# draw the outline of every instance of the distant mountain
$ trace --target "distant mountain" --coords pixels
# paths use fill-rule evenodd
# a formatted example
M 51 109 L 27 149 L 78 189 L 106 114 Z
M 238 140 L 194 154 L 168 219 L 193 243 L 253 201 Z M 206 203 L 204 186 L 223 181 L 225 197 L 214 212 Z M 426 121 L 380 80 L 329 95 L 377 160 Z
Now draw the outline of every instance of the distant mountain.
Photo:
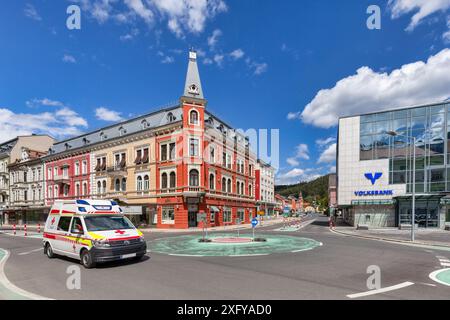
M 329 175 L 325 175 L 309 182 L 302 182 L 297 184 L 291 185 L 281 185 L 275 186 L 275 193 L 286 197 L 292 195 L 298 198 L 299 192 L 302 192 L 303 197 L 306 201 L 311 202 L 312 200 L 316 200 L 322 204 L 327 206 L 328 198 L 328 187 Z

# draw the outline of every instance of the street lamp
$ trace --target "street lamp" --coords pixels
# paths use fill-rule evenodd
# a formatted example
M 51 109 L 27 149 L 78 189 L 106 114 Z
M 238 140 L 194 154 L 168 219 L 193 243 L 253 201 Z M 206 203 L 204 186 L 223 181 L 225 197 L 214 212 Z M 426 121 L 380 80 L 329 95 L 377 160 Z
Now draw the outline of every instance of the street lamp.
M 413 169 L 412 186 L 412 197 L 411 228 L 411 241 L 414 242 L 415 240 L 415 230 L 414 232 L 415 224 L 415 182 L 416 184 L 415 177 L 415 173 L 416 153 L 415 149 L 416 143 L 416 138 L 413 136 L 410 137 L 405 135 L 400 134 L 394 131 L 386 131 L 385 133 L 393 137 L 400 136 L 413 140 L 413 166 L 412 171 Z

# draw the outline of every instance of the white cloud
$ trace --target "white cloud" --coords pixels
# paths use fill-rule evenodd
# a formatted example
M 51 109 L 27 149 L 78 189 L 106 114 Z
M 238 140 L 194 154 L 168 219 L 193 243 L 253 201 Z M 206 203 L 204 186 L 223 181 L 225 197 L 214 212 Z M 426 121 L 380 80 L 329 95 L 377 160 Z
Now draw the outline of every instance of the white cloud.
M 79 116 L 76 112 L 66 107 L 62 108 L 55 112 L 46 112 L 34 114 L 20 113 L 16 113 L 9 109 L 8 108 L 0 107 L 0 140 L 5 141 L 13 138 L 19 135 L 29 135 L 33 133 L 40 134 L 48 134 L 56 138 L 61 138 L 81 134 L 81 128 L 84 128 L 88 126 L 87 121 Z
M 309 154 L 309 150 L 308 145 L 304 144 L 299 144 L 296 148 L 296 158 L 303 159 L 307 160 L 310 159 Z
M 327 145 L 332 142 L 336 141 L 336 138 L 332 137 L 328 137 L 330 138 L 322 139 L 318 139 L 317 138 L 316 143 L 319 147 L 323 147 Z
M 335 162 L 336 158 L 336 148 L 337 144 L 335 143 L 333 143 L 325 149 L 318 159 L 318 163 L 331 163 Z
M 292 157 L 289 158 L 288 157 L 286 161 L 289 165 L 294 166 L 298 166 L 300 164 L 298 160 L 296 158 Z
M 261 74 L 266 72 L 268 67 L 268 64 L 266 63 L 254 63 L 253 66 L 254 70 L 254 74 L 257 75 L 261 75 Z
M 37 21 L 41 21 L 42 19 L 42 18 L 37 11 L 33 5 L 29 3 L 27 3 L 25 7 L 24 12 L 25 16 L 29 18 Z
M 238 60 L 242 58 L 245 54 L 243 50 L 241 49 L 237 49 L 233 51 L 230 54 L 230 55 L 234 60 Z
M 32 108 L 40 106 L 46 106 L 61 107 L 65 107 L 64 103 L 63 103 L 60 101 L 52 100 L 47 98 L 39 99 L 36 98 L 26 101 L 26 105 L 29 107 L 33 107 Z
M 450 95 L 450 49 L 445 49 L 433 56 L 430 56 L 426 62 L 419 61 L 401 66 L 390 73 L 379 73 L 366 66 L 358 69 L 355 75 L 339 80 L 333 88 L 320 90 L 311 102 L 306 106 L 301 115 L 302 121 L 319 127 L 328 128 L 336 125 L 340 116 L 359 114 L 378 111 L 394 107 L 399 107 L 446 100 Z
M 213 59 L 216 64 L 220 67 L 224 66 L 223 65 L 224 57 L 224 55 L 220 54 L 216 54 Z
M 175 61 L 173 57 L 169 56 L 165 56 L 161 61 L 161 63 L 166 64 L 171 64 L 175 62 L 173 61 Z
M 329 173 L 336 173 L 336 166 L 331 166 L 329 169 Z
M 124 0 L 125 4 L 129 7 L 132 12 L 141 18 L 147 23 L 151 23 L 153 20 L 154 15 L 152 11 L 141 1 L 143 0 Z
M 64 54 L 63 58 L 62 59 L 63 62 L 68 63 L 76 63 L 76 61 L 75 57 L 72 57 L 74 56 L 68 54 Z
M 109 109 L 105 107 L 100 107 L 96 109 L 95 110 L 96 118 L 100 120 L 106 121 L 115 122 L 123 120 L 123 119 L 120 112 L 114 111 Z
M 280 174 L 279 173 L 276 177 L 276 184 L 279 185 L 288 185 L 295 184 L 300 182 L 304 182 L 311 181 L 321 176 L 323 176 L 315 169 L 306 169 L 294 168 L 287 172 Z
M 133 28 L 130 32 L 125 34 L 125 35 L 120 36 L 120 40 L 123 41 L 127 41 L 131 40 L 137 36 L 138 34 L 139 36 L 139 30 L 137 28 Z
M 213 60 L 209 58 L 205 58 L 204 60 L 203 58 L 203 64 L 208 65 L 209 65 L 213 64 Z
M 449 44 L 450 42 L 450 15 L 448 16 L 447 17 L 447 25 L 448 31 L 445 32 L 442 36 L 443 39 L 446 44 Z
M 301 112 L 289 112 L 287 116 L 287 118 L 288 120 L 301 119 Z
M 450 8 L 450 0 L 389 0 L 388 5 L 391 12 L 391 18 L 395 19 L 403 15 L 413 12 L 415 12 L 411 19 L 410 23 L 405 30 L 412 31 L 416 27 L 427 17 L 439 11 L 444 12 Z
M 216 45 L 218 42 L 218 38 L 222 35 L 222 31 L 218 29 L 215 29 L 210 37 L 208 37 L 207 42 L 210 49 L 214 49 Z

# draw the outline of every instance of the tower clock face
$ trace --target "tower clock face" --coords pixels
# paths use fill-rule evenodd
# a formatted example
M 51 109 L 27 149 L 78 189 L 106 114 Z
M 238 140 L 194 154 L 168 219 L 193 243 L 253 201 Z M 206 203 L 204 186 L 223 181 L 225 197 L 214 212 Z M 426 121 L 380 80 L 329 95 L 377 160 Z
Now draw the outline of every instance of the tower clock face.
M 195 84 L 191 84 L 193 85 L 189 86 L 189 93 L 196 95 L 200 94 L 199 93 L 199 89 Z

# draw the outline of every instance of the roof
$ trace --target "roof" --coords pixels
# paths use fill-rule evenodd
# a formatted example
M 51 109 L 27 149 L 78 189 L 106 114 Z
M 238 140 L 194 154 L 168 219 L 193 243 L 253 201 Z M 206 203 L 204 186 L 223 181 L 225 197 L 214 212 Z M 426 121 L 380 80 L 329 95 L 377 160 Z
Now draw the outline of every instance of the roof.
M 192 50 L 189 53 L 189 60 L 183 96 L 195 98 L 200 99 L 204 99 L 204 97 L 201 83 L 197 63 L 197 53 Z

